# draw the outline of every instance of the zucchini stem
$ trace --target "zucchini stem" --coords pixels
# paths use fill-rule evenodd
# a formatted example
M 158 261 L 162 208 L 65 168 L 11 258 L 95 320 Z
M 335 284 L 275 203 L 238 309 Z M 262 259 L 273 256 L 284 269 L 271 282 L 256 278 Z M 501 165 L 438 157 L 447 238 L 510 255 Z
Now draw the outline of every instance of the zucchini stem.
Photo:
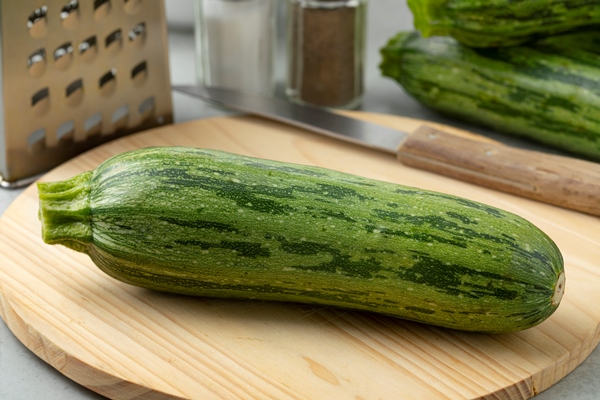
M 413 15 L 413 23 L 415 27 L 421 34 L 425 38 L 433 36 L 446 36 L 451 33 L 444 14 L 444 10 L 449 7 L 447 6 L 448 0 L 408 0 L 408 5 Z
M 37 182 L 40 203 L 38 216 L 41 222 L 43 241 L 48 244 L 61 244 L 74 250 L 85 253 L 89 243 L 93 241 L 91 222 L 91 211 L 89 198 L 91 186 L 90 182 L 93 172 L 87 171 L 65 181 L 49 182 Z

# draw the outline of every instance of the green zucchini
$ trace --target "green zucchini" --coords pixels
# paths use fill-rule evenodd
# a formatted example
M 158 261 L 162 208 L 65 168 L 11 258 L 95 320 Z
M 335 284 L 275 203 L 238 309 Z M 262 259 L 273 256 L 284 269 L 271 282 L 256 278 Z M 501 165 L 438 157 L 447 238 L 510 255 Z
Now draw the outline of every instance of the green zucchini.
M 98 168 L 62 182 L 38 183 L 43 240 L 49 244 L 60 244 L 87 254 L 100 269 L 122 282 L 154 290 L 200 296 L 299 302 L 369 311 L 456 329 L 487 332 L 507 332 L 525 329 L 540 323 L 553 313 L 560 301 L 564 287 L 564 273 L 561 253 L 549 237 L 525 219 L 493 207 L 454 196 L 368 179 L 326 169 L 252 158 L 218 151 L 181 147 L 155 147 L 126 152 L 105 161 Z
M 450 35 L 462 43 L 472 47 L 491 47 L 519 45 L 532 40 L 600 24 L 600 0 L 492 0 L 488 1 L 474 0 L 408 0 L 408 4 L 413 14 L 415 27 L 425 37 Z
M 527 45 L 494 49 L 475 49 L 466 46 L 449 37 L 424 38 L 417 32 L 402 32 L 391 38 L 381 50 L 382 59 L 380 67 L 381 74 L 397 81 L 407 93 L 426 106 L 455 118 L 477 123 L 504 133 L 520 136 L 590 160 L 600 161 L 600 31 L 590 31 L 550 37 Z

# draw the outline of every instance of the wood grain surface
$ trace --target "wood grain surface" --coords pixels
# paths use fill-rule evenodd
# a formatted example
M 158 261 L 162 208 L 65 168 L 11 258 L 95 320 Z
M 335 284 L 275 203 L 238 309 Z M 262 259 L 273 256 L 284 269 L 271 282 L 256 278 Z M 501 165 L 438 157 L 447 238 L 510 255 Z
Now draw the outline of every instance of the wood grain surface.
M 402 144 L 398 152 L 398 158 L 405 165 L 462 180 L 478 185 L 582 212 L 600 217 L 600 164 L 580 159 L 507 146 L 501 143 L 493 144 L 461 137 L 425 125 L 412 133 Z
M 37 189 L 31 185 L 9 208 L 0 220 L 0 315 L 24 345 L 69 378 L 107 397 L 118 399 L 353 399 L 527 399 L 547 388 L 578 366 L 600 341 L 600 266 L 600 231 L 598 218 L 483 188 L 400 165 L 393 156 L 324 138 L 281 124 L 252 117 L 237 116 L 201 120 L 148 131 L 103 145 L 66 163 L 44 176 L 42 180 L 60 180 L 93 168 L 112 155 L 135 148 L 157 145 L 184 145 L 219 149 L 253 156 L 321 166 L 370 177 L 458 195 L 509 210 L 530 220 L 554 239 L 564 255 L 567 280 L 565 298 L 556 313 L 538 327 L 512 334 L 492 335 L 459 332 L 372 314 L 304 305 L 195 298 L 157 293 L 129 286 L 102 274 L 85 255 L 61 247 L 42 244 L 37 216 Z M 416 129 L 421 121 L 384 115 L 353 113 L 357 117 L 404 129 Z

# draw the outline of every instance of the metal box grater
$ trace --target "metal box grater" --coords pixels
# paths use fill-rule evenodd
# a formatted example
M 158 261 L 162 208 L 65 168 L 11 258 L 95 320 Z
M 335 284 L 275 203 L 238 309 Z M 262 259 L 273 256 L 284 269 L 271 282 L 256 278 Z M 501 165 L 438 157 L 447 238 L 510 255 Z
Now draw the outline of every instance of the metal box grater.
M 131 133 L 173 122 L 173 118 L 167 44 L 166 20 L 163 0 L 0 0 L 0 163 L 1 187 L 15 187 L 29 183 L 38 175 L 82 152 L 100 144 Z

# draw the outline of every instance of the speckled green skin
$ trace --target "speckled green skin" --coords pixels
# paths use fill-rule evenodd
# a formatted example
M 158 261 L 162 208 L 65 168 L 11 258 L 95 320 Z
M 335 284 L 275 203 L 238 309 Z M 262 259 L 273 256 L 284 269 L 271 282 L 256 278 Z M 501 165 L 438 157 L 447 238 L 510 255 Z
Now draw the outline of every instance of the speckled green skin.
M 478 50 L 462 45 L 450 37 L 423 38 L 416 32 L 402 32 L 391 38 L 381 50 L 382 60 L 380 67 L 382 74 L 395 80 L 412 96 L 426 106 L 456 118 L 477 123 L 508 134 L 524 137 L 591 160 L 600 161 L 600 30 L 557 36 L 526 45 L 506 48 Z
M 450 35 L 468 46 L 479 47 L 513 46 L 537 39 L 585 27 L 597 26 L 600 22 L 600 0 L 450 0 L 407 0 L 414 17 L 414 25 L 425 37 Z
M 202 149 L 175 147 L 142 149 L 114 156 L 96 169 L 64 182 L 39 184 L 41 217 L 45 242 L 64 245 L 88 254 L 100 269 L 119 280 L 142 287 L 191 295 L 301 302 L 371 311 L 441 326 L 473 331 L 502 332 L 526 329 L 546 319 L 558 306 L 550 301 L 563 266 L 561 254 L 550 238 L 523 218 L 489 206 L 453 196 L 367 179 L 326 169 L 276 162 Z

